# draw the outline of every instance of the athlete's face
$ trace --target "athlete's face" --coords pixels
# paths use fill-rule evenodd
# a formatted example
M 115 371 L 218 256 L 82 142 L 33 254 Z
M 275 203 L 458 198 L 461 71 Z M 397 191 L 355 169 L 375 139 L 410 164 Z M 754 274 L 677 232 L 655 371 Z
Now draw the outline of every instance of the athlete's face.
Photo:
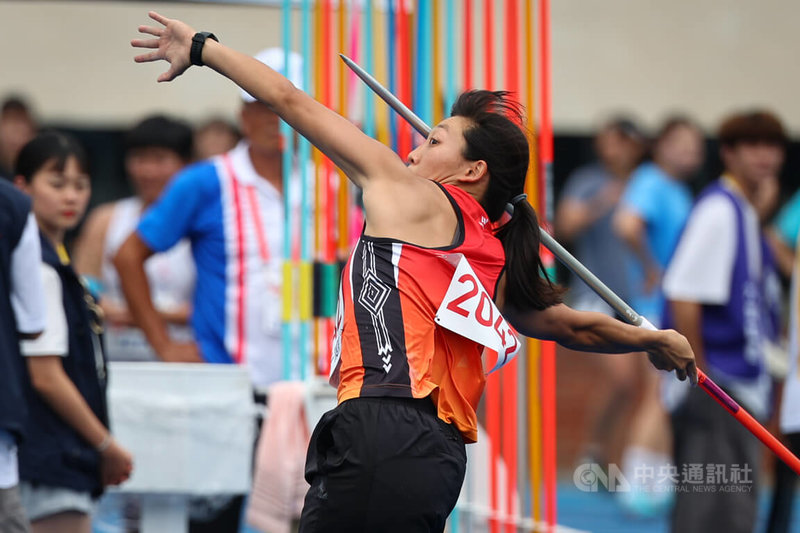
M 444 120 L 433 128 L 425 142 L 412 151 L 408 157 L 408 168 L 421 177 L 441 183 L 456 183 L 468 175 L 475 162 L 465 159 L 463 155 L 466 146 L 464 136 L 465 129 L 469 124 L 466 118 L 455 116 Z

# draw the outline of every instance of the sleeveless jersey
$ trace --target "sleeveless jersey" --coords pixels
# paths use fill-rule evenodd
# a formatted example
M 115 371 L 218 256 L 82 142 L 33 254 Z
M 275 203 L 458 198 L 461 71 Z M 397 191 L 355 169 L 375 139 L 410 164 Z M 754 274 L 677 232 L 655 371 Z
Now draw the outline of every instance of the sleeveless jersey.
M 485 384 L 485 375 L 481 357 L 483 346 L 437 325 L 434 318 L 453 277 L 458 259 L 465 257 L 485 289 L 493 296 L 505 262 L 502 244 L 493 234 L 492 225 L 480 204 L 467 193 L 454 186 L 442 186 L 457 215 L 458 229 L 453 245 L 439 248 L 427 248 L 393 239 L 372 237 L 362 234 L 342 273 L 331 366 L 331 383 L 338 387 L 338 402 L 357 397 L 378 397 L 383 396 L 422 398 L 431 395 L 441 419 L 457 426 L 467 443 L 477 439 L 476 408 Z
M 165 252 L 155 254 L 145 261 L 145 270 L 151 287 L 153 302 L 156 308 L 162 311 L 168 311 L 179 308 L 191 303 L 195 287 L 195 269 L 188 240 L 182 240 L 177 246 Z M 106 233 L 102 259 L 101 272 L 104 291 L 102 296 L 117 305 L 126 305 L 119 278 L 112 260 L 121 245 L 135 229 L 142 215 L 142 201 L 135 197 L 129 197 L 116 202 Z M 154 361 L 158 359 L 141 330 L 135 327 L 117 326 L 108 324 L 105 337 L 109 359 L 123 361 Z M 188 326 L 169 324 L 170 338 L 180 341 L 188 341 L 193 339 L 192 329 Z

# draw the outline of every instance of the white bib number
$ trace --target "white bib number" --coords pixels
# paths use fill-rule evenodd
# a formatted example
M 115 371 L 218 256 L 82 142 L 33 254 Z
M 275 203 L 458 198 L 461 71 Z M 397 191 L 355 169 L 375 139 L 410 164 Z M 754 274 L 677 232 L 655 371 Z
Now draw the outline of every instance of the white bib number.
M 488 373 L 494 372 L 513 359 L 519 350 L 521 344 L 515 331 L 502 315 L 472 269 L 465 257 L 461 256 L 445 296 L 435 316 L 435 321 L 443 327 L 486 347 L 485 357 L 488 351 Z

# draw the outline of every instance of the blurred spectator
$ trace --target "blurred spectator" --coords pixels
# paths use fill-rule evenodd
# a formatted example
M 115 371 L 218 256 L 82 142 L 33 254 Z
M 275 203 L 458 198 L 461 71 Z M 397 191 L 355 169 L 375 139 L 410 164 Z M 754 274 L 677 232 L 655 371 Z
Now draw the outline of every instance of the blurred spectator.
M 248 365 L 255 388 L 262 390 L 284 376 L 281 354 L 281 270 L 283 247 L 282 152 L 278 118 L 267 106 L 244 93 L 240 119 L 244 139 L 229 153 L 190 166 L 175 177 L 158 200 L 142 218 L 136 230 L 121 246 L 114 260 L 132 314 L 161 358 L 168 361 L 198 361 Z M 156 313 L 150 297 L 150 287 L 143 268 L 145 260 L 154 253 L 166 251 L 184 238 L 190 240 L 197 273 L 197 282 L 191 319 L 197 343 L 179 343 L 169 337 L 163 318 Z M 194 505 L 190 531 L 223 533 L 238 530 L 242 498 L 238 497 L 231 503 L 223 506 L 210 499 L 208 513 L 201 513 L 201 506 Z M 256 57 L 277 71 L 284 72 L 283 50 L 274 48 L 262 51 Z M 287 77 L 302 88 L 302 58 L 292 53 Z M 298 376 L 298 369 L 288 369 Z
M 213 118 L 205 122 L 195 129 L 194 136 L 194 159 L 198 161 L 208 159 L 214 156 L 222 154 L 229 151 L 235 147 L 241 139 L 241 135 L 234 125 L 221 118 Z
M 758 111 L 733 115 L 725 120 L 719 130 L 720 152 L 725 174 L 700 193 L 664 278 L 664 291 L 669 301 L 667 323 L 685 335 L 694 349 L 697 365 L 756 418 L 764 420 L 769 410 L 770 380 L 765 368 L 765 334 L 770 313 L 765 292 L 765 275 L 770 269 L 770 259 L 754 202 L 764 181 L 778 174 L 783 162 L 786 137 L 783 127 L 776 117 L 766 112 Z M 672 520 L 672 532 L 704 531 L 749 532 L 754 531 L 757 508 L 761 452 L 758 441 L 741 425 L 698 387 L 688 391 L 673 413 L 675 440 L 675 464 L 682 469 L 694 464 L 715 465 L 714 475 L 703 477 L 709 492 L 694 491 L 691 476 L 681 473 Z
M 46 323 L 42 334 L 36 340 L 22 340 L 21 351 L 26 358 L 28 378 L 25 382 L 25 399 L 31 414 L 26 427 L 26 439 L 20 444 L 19 453 L 21 498 L 34 531 L 89 532 L 94 504 L 106 485 L 116 485 L 126 480 L 132 472 L 132 457 L 112 437 L 109 431 L 106 404 L 107 377 L 99 309 L 71 266 L 63 242 L 65 232 L 78 224 L 89 202 L 90 182 L 85 153 L 73 138 L 56 132 L 46 132 L 40 134 L 22 148 L 18 157 L 15 172 L 17 185 L 31 195 L 41 236 L 42 260 L 40 269 L 46 297 Z
M 625 245 L 612 229 L 612 215 L 619 201 L 628 178 L 641 161 L 646 151 L 646 138 L 638 126 L 629 119 L 618 116 L 604 124 L 594 138 L 597 161 L 579 168 L 567 180 L 556 211 L 555 226 L 556 235 L 564 243 L 571 244 L 578 259 L 616 294 L 626 301 L 630 298 L 623 260 L 627 253 Z M 580 461 L 607 464 L 611 459 L 608 440 L 617 433 L 613 428 L 629 414 L 639 359 L 603 354 L 591 354 L 593 364 L 599 365 L 607 385 L 593 404 L 595 412 L 592 417 L 589 441 Z M 570 306 L 579 310 L 596 311 L 615 316 L 614 310 L 578 278 L 573 278 L 568 295 Z
M 797 237 L 800 233 L 800 191 L 799 189 L 779 211 L 767 233 L 771 245 L 774 251 L 780 272 L 786 279 L 790 279 L 793 275 Z
M 698 127 L 684 117 L 674 117 L 667 120 L 656 137 L 653 147 L 653 161 L 642 164 L 634 173 L 625 190 L 620 208 L 615 215 L 614 227 L 635 255 L 631 265 L 632 296 L 630 302 L 636 311 L 658 326 L 663 307 L 663 296 L 660 289 L 662 273 L 671 257 L 692 205 L 691 191 L 685 182 L 697 172 L 703 162 L 704 152 L 703 137 Z
M 0 337 L 0 530 L 4 533 L 24 533 L 28 531 L 28 520 L 21 504 L 18 487 L 19 481 L 17 458 L 17 444 L 22 436 L 26 422 L 27 409 L 23 394 L 23 381 L 25 377 L 19 346 L 19 339 L 36 339 L 45 328 L 44 292 L 40 276 L 30 274 L 41 267 L 41 249 L 38 230 L 35 219 L 30 209 L 30 199 L 7 182 L 0 180 L 0 247 Z
M 797 326 L 800 322 L 800 263 L 795 263 L 791 286 L 790 298 L 789 335 L 789 366 L 783 384 L 781 407 L 779 414 L 780 431 L 783 435 L 783 441 L 794 454 L 800 455 L 800 383 L 800 331 Z M 791 468 L 781 461 L 776 461 L 773 498 L 766 531 L 770 533 L 789 533 L 792 521 L 792 510 L 796 491 L 797 475 Z
M 169 117 L 157 115 L 146 118 L 134 126 L 125 136 L 125 167 L 136 196 L 99 206 L 92 211 L 76 243 L 74 258 L 75 269 L 96 289 L 107 323 L 105 338 L 109 359 L 124 361 L 150 361 L 158 359 L 140 329 L 136 328 L 126 304 L 118 275 L 111 260 L 124 240 L 135 230 L 143 212 L 155 202 L 171 178 L 192 160 L 192 130 L 188 125 Z M 190 341 L 192 337 L 191 329 L 187 325 L 195 281 L 195 270 L 188 239 L 184 239 L 163 254 L 157 254 L 147 260 L 145 267 L 154 305 L 163 319 L 169 324 L 169 337 L 181 341 Z
M 613 222 L 616 231 L 629 247 L 626 272 L 630 283 L 630 303 L 635 310 L 658 327 L 661 320 L 663 297 L 660 286 L 662 272 L 671 256 L 692 205 L 691 192 L 685 182 L 699 169 L 703 159 L 703 140 L 700 130 L 686 118 L 674 117 L 665 121 L 655 139 L 652 152 L 653 160 L 642 164 L 631 176 Z M 661 485 L 671 481 L 654 477 L 649 479 L 636 476 L 636 472 L 648 468 L 657 471 L 669 462 L 671 454 L 671 438 L 668 415 L 661 402 L 659 374 L 648 365 L 640 365 L 635 379 L 642 389 L 631 423 L 622 461 L 624 475 L 635 480 L 634 490 L 618 493 L 619 501 L 629 512 L 643 516 L 653 516 L 665 512 L 670 503 L 671 491 Z
M 37 130 L 36 122 L 30 109 L 24 99 L 18 96 L 10 96 L 4 100 L 0 109 L 0 178 L 13 179 L 13 170 L 17 155 L 23 146 L 33 138 Z
M 624 272 L 615 261 L 608 261 L 609 257 L 619 258 L 625 256 L 625 245 L 612 230 L 612 214 L 618 203 L 630 175 L 642 160 L 646 149 L 646 139 L 639 127 L 631 120 L 619 117 L 610 121 L 601 128 L 594 140 L 598 161 L 579 168 L 567 180 L 556 212 L 555 231 L 561 240 L 574 246 L 576 257 L 625 301 L 628 297 L 627 279 Z M 576 309 L 600 311 L 613 316 L 613 310 L 581 280 L 577 279 L 570 287 L 570 305 Z

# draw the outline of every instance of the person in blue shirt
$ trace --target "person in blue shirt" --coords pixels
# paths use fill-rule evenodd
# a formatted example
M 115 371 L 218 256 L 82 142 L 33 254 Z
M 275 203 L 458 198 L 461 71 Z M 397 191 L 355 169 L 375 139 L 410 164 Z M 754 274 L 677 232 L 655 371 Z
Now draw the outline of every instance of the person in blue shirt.
M 696 173 L 702 164 L 704 156 L 703 136 L 700 130 L 688 119 L 681 117 L 667 119 L 654 140 L 652 161 L 645 162 L 634 172 L 629 181 L 614 220 L 615 229 L 634 254 L 635 259 L 629 267 L 632 280 L 632 294 L 630 304 L 642 315 L 658 326 L 663 306 L 663 296 L 660 288 L 661 276 L 671 257 L 692 205 L 692 195 L 686 181 Z
M 615 229 L 632 253 L 626 255 L 630 294 L 630 303 L 635 310 L 660 328 L 664 298 L 660 287 L 662 275 L 671 257 L 692 206 L 692 195 L 686 181 L 697 172 L 703 160 L 703 138 L 699 128 L 686 118 L 675 117 L 667 120 L 656 135 L 652 150 L 652 160 L 641 164 L 630 178 L 614 218 Z M 657 471 L 669 461 L 670 444 L 669 420 L 660 399 L 660 384 L 658 373 L 642 364 L 637 370 L 637 381 L 642 387 L 641 396 L 632 418 L 622 461 L 624 474 L 635 481 L 637 469 L 651 467 Z M 619 501 L 628 511 L 638 515 L 649 516 L 664 512 L 669 503 L 669 491 L 655 486 L 661 483 L 656 479 L 641 482 L 652 487 L 637 487 L 631 491 L 618 493 Z
M 202 362 L 218 364 L 238 364 L 247 367 L 256 392 L 265 392 L 268 386 L 285 378 L 281 353 L 281 305 L 284 220 L 282 142 L 279 131 L 279 117 L 268 107 L 243 91 L 240 118 L 242 141 L 229 152 L 189 166 L 174 176 L 162 194 L 143 215 L 135 231 L 123 242 L 113 260 L 131 313 L 159 358 L 168 362 Z M 195 337 L 195 342 L 182 342 L 170 337 L 165 320 L 155 311 L 144 267 L 145 261 L 154 254 L 171 249 L 184 238 L 189 240 L 196 271 L 196 281 L 190 321 Z M 215 498 L 191 506 L 190 533 L 238 531 L 242 496 L 231 499 Z M 257 59 L 277 70 L 285 72 L 283 49 L 269 48 L 258 54 Z M 302 86 L 302 60 L 298 54 L 290 54 L 288 75 L 298 86 Z M 294 360 L 289 376 L 299 376 L 299 367 Z M 300 184 L 296 168 L 291 182 Z

